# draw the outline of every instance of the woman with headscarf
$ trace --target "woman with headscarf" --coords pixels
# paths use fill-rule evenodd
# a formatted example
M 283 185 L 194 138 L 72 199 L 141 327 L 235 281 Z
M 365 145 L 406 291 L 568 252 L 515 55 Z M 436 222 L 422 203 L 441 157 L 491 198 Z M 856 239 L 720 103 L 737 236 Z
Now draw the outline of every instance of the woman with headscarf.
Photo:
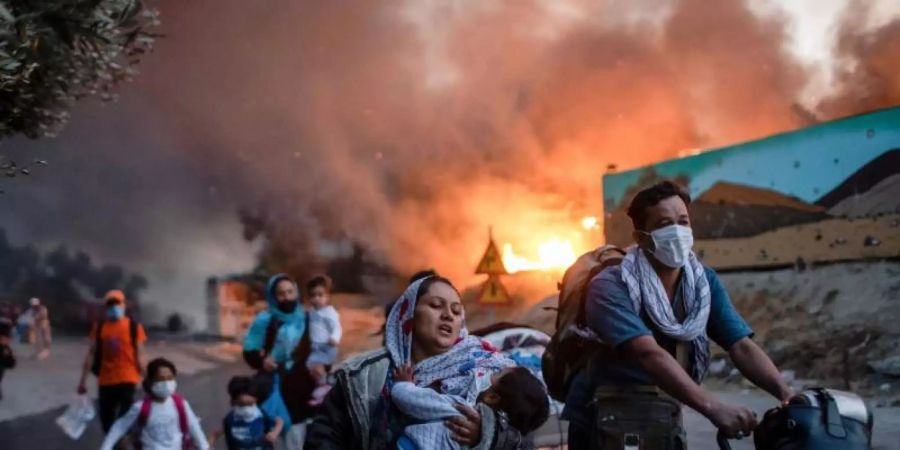
M 296 282 L 285 274 L 279 274 L 270 278 L 265 293 L 270 308 L 257 314 L 245 337 L 243 355 L 246 362 L 259 372 L 257 379 L 267 381 L 271 388 L 271 393 L 260 406 L 269 416 L 282 418 L 286 424 L 292 424 L 286 432 L 287 449 L 302 449 L 305 433 L 305 421 L 312 416 L 313 410 L 307 404 L 315 384 L 305 367 L 305 360 L 309 353 L 309 342 L 306 332 L 307 319 L 301 304 L 300 293 Z
M 392 404 L 390 394 L 394 369 L 411 363 L 416 385 L 434 388 L 442 393 L 458 396 L 471 402 L 489 385 L 491 376 L 513 363 L 473 336 L 469 336 L 464 324 L 464 312 L 459 293 L 446 278 L 431 276 L 412 283 L 395 303 L 387 319 L 385 348 L 366 353 L 344 363 L 335 373 L 336 382 L 308 430 L 306 449 L 336 449 L 381 450 L 397 448 L 397 440 L 412 421 Z M 519 449 L 526 441 L 505 419 L 484 405 L 471 406 L 459 405 L 460 415 L 446 421 L 454 440 L 475 449 L 494 450 Z

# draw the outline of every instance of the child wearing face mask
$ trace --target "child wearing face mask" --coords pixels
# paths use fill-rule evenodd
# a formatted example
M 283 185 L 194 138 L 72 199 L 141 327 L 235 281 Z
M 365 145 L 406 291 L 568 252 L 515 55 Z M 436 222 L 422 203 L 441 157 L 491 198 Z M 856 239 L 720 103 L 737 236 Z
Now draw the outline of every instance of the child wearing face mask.
M 228 384 L 228 390 L 231 400 L 232 409 L 223 420 L 223 429 L 213 433 L 210 439 L 210 445 L 214 446 L 219 437 L 225 436 L 227 450 L 272 450 L 283 428 L 283 420 L 277 417 L 273 419 L 258 407 L 258 389 L 250 377 L 240 376 L 234 376 Z
M 102 443 L 101 450 L 112 450 L 117 442 L 131 431 L 143 450 L 180 450 L 189 448 L 201 450 L 208 450 L 209 446 L 196 416 L 187 401 L 176 393 L 176 380 L 177 370 L 173 363 L 163 358 L 156 358 L 148 363 L 145 378 L 142 385 L 147 395 L 143 400 L 134 403 L 127 413 L 115 422 Z
M 311 278 L 306 287 L 308 296 L 310 300 L 309 319 L 309 334 L 311 345 L 311 351 L 306 362 L 307 367 L 318 385 L 312 394 L 312 398 L 309 403 L 314 406 L 322 402 L 330 387 L 327 383 L 328 367 L 335 362 L 337 354 L 337 348 L 342 336 L 342 329 L 337 310 L 329 304 L 329 297 L 332 286 L 332 280 L 323 274 Z

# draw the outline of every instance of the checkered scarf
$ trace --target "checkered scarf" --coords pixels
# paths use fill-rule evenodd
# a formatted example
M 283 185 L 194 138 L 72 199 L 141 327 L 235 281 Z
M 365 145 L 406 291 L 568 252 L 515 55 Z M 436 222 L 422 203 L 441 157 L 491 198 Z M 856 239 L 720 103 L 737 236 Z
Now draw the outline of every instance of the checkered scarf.
M 708 370 L 710 355 L 709 340 L 706 333 L 707 324 L 710 312 L 711 296 L 709 283 L 703 266 L 692 252 L 684 268 L 680 287 L 686 315 L 684 322 L 678 321 L 661 281 L 643 251 L 639 247 L 635 246 L 628 250 L 621 264 L 622 279 L 626 284 L 635 310 L 640 314 L 643 310 L 659 332 L 668 337 L 679 341 L 690 342 L 691 376 L 698 383 L 702 382 Z

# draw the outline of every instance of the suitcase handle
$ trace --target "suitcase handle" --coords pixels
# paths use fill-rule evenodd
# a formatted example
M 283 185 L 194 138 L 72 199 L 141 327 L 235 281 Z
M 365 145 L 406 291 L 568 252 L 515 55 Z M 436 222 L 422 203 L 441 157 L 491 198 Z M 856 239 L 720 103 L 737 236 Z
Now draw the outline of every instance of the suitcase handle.
M 723 431 L 719 430 L 716 437 L 717 443 L 720 450 L 732 450 L 728 439 Z

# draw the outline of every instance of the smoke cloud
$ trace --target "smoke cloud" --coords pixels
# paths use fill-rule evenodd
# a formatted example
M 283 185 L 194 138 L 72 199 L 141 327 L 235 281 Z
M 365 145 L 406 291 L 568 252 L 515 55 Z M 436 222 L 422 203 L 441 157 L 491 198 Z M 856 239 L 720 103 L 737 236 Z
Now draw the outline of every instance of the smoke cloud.
M 345 1 L 189 2 L 161 1 L 165 38 L 143 66 L 141 78 L 125 89 L 119 105 L 85 105 L 58 141 L 23 145 L 54 163 L 30 183 L 18 183 L 3 201 L 23 212 L 1 220 L 23 239 L 76 239 L 93 243 L 112 258 L 141 261 L 200 289 L 199 273 L 250 268 L 257 248 L 234 242 L 240 238 L 239 209 L 262 222 L 263 250 L 293 253 L 294 260 L 320 266 L 316 252 L 321 239 L 350 240 L 364 246 L 369 257 L 402 273 L 431 266 L 465 284 L 479 257 L 490 225 L 499 242 L 529 242 L 565 233 L 586 245 L 600 236 L 576 234 L 583 215 L 602 215 L 601 177 L 610 164 L 625 169 L 679 155 L 682 151 L 734 143 L 808 125 L 814 118 L 829 119 L 899 102 L 896 72 L 900 20 L 872 27 L 861 8 L 852 4 L 841 17 L 834 87 L 820 104 L 797 106 L 813 71 L 789 53 L 786 16 L 752 12 L 742 1 L 476 1 Z M 70 219 L 87 210 L 95 217 L 88 225 Z

